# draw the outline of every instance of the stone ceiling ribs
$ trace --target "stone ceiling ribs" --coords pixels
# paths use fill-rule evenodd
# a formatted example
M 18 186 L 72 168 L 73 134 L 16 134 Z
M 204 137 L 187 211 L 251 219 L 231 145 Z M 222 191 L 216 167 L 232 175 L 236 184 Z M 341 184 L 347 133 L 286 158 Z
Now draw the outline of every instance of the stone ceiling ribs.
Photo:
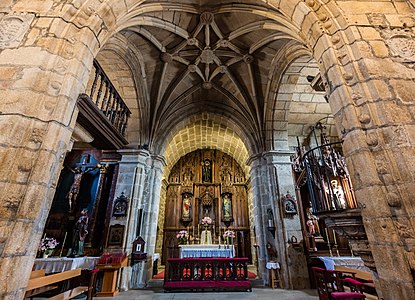
M 261 149 L 265 144 L 265 126 L 267 97 L 271 94 L 269 88 L 276 85 L 269 82 L 281 77 L 267 75 L 274 59 L 288 42 L 300 44 L 297 29 L 278 12 L 264 4 L 260 5 L 255 1 L 246 1 L 250 4 L 231 3 L 226 0 L 215 6 L 210 3 L 200 2 L 199 6 L 187 4 L 179 5 L 169 3 L 145 1 L 147 2 L 137 7 L 124 16 L 121 28 L 123 33 L 132 43 L 136 43 L 146 61 L 147 84 L 149 88 L 150 123 L 148 144 L 152 145 L 160 134 L 160 130 L 171 127 L 167 122 L 177 124 L 179 119 L 206 112 L 217 113 L 233 120 L 243 128 L 250 128 L 254 133 L 255 144 Z M 209 10 L 204 9 L 202 3 L 209 5 Z M 203 98 L 195 99 L 196 95 Z

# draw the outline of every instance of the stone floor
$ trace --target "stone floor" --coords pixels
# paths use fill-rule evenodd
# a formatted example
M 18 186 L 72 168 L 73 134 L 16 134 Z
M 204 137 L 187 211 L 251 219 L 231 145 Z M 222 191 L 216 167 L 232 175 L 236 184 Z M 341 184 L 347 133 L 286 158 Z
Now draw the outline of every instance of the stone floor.
M 264 300 L 276 300 L 274 299 L 283 300 L 299 300 L 318 299 L 318 297 L 315 290 L 302 290 L 304 291 L 294 290 L 273 289 L 267 288 L 253 288 L 252 292 L 200 292 L 196 293 L 192 292 L 168 293 L 165 293 L 162 288 L 150 288 L 152 289 L 132 290 L 120 293 L 115 297 L 110 299 L 129 300 L 145 300 L 149 299 L 168 300 L 192 300 L 209 299 L 222 300 L 234 299 L 243 300 L 247 299 Z

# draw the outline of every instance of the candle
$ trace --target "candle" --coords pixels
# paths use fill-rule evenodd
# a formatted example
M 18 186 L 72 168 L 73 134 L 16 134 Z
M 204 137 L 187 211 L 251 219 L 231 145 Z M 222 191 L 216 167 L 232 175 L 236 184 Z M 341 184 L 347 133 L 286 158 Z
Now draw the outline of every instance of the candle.
M 268 220 L 268 227 L 272 227 L 272 220 Z
M 325 231 L 327 239 L 327 242 L 330 243 L 330 241 L 327 228 L 326 226 Z
M 200 224 L 198 224 L 198 227 L 197 232 L 199 239 L 200 237 Z
M 336 239 L 336 234 L 333 228 L 333 236 L 334 244 L 338 245 L 337 244 Z

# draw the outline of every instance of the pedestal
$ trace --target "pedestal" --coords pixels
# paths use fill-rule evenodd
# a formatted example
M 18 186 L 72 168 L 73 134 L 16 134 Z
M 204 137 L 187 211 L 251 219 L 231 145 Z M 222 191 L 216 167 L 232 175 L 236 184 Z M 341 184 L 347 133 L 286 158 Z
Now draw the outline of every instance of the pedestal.
M 128 258 L 125 258 L 121 263 L 117 264 L 99 264 L 95 267 L 104 273 L 101 291 L 97 293 L 96 297 L 112 297 L 118 294 L 117 281 L 119 268 L 120 269 L 126 266 L 127 266 Z

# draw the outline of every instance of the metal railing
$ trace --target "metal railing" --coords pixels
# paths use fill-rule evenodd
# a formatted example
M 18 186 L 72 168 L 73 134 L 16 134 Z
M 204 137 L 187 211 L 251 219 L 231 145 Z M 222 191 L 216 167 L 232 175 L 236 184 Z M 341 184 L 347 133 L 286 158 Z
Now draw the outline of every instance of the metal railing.
M 340 142 L 329 143 L 318 146 L 306 152 L 298 147 L 296 156 L 298 159 L 293 158 L 295 171 L 300 171 L 305 173 L 303 177 L 303 184 L 306 184 L 308 189 L 310 204 L 313 212 L 316 213 L 337 210 L 353 209 L 358 207 L 350 178 L 344 158 L 333 146 L 342 144 Z

